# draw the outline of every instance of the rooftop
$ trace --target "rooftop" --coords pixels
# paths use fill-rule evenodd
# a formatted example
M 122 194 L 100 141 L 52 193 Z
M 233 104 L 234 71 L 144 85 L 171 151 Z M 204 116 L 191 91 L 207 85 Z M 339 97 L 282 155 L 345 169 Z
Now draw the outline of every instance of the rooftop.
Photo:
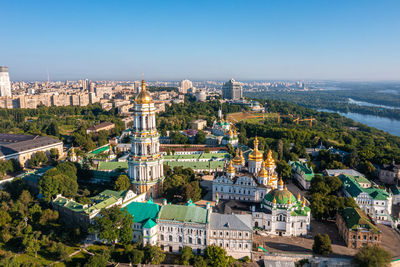
M 101 129 L 105 127 L 112 126 L 114 126 L 114 123 L 108 122 L 103 122 L 99 124 L 88 128 L 87 130 L 90 130 L 95 131 Z
M 147 223 L 148 219 L 155 220 L 159 212 L 160 208 L 160 206 L 156 204 L 151 200 L 150 200 L 146 202 L 133 202 L 128 205 L 125 207 L 128 212 L 133 216 L 133 221 L 139 223 Z M 152 227 L 147 227 L 150 228 Z
M 365 213 L 358 209 L 359 208 L 348 207 L 344 209 L 339 211 L 339 215 L 341 216 L 345 223 L 347 228 L 352 230 L 355 231 L 366 229 L 375 233 L 376 233 L 380 232 L 377 227 L 373 224 L 372 223 Z
M 343 184 L 344 189 L 353 197 L 357 197 L 359 195 L 364 192 L 368 194 L 372 198 L 376 200 L 386 200 L 389 196 L 389 195 L 385 190 L 378 188 L 371 187 L 367 188 L 365 188 L 361 187 L 359 183 L 356 180 L 354 176 L 341 174 L 339 177 L 341 180 Z
M 44 136 L 23 135 L 13 134 L 0 133 L 0 157 L 10 155 L 37 148 L 54 144 L 62 143 L 63 142 L 55 138 Z
M 196 206 L 180 205 L 169 204 L 162 206 L 158 216 L 158 220 L 165 220 L 185 222 L 204 224 L 208 224 L 208 210 L 204 208 Z
M 251 215 L 244 215 L 228 214 L 212 213 L 210 217 L 210 228 L 214 230 L 227 230 L 227 229 L 231 230 L 252 231 L 251 220 Z

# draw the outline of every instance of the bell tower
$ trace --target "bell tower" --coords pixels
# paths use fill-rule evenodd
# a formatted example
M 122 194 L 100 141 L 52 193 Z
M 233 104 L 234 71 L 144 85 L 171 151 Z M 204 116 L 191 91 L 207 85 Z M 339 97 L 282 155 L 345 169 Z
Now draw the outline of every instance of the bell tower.
M 135 99 L 132 130 L 130 155 L 128 161 L 128 175 L 138 194 L 147 193 L 147 197 L 157 197 L 161 195 L 162 191 L 162 186 L 164 178 L 163 171 L 163 158 L 159 151 L 159 135 L 156 127 L 155 110 L 156 110 L 150 94 L 146 90 L 146 84 L 144 80 L 142 80 L 142 86 L 141 90 Z

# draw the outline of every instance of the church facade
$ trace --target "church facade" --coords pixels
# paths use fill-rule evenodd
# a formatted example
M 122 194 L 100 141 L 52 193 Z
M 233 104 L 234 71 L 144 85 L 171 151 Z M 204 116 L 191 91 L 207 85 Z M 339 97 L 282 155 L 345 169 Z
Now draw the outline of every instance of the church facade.
M 269 152 L 265 161 L 264 162 L 263 155 L 258 149 L 258 140 L 256 136 L 254 143 L 254 150 L 249 155 L 247 163 L 242 152 L 238 147 L 236 150 L 236 155 L 226 166 L 224 172 L 216 173 L 212 185 L 212 191 L 213 201 L 226 200 L 235 200 L 251 202 L 261 202 L 264 196 L 271 190 L 277 187 L 277 181 L 278 181 L 275 162 L 272 156 L 272 151 Z
M 135 189 L 138 194 L 147 193 L 147 197 L 157 197 L 161 195 L 164 177 L 163 172 L 163 157 L 159 150 L 159 134 L 156 127 L 156 120 L 155 115 L 156 109 L 154 104 L 150 95 L 146 90 L 146 85 L 143 79 L 141 90 L 135 100 L 133 122 L 131 138 L 131 145 L 130 154 L 128 160 L 128 175 Z

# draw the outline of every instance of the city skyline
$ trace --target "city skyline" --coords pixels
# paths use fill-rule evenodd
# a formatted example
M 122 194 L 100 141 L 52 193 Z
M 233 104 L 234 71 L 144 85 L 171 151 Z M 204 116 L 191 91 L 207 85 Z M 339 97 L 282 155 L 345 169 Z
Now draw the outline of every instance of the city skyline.
M 117 5 L 110 3 L 67 1 L 33 3 L 29 1 L 3 3 L 0 14 L 7 23 L 0 31 L 3 40 L 0 44 L 0 49 L 7 52 L 2 55 L 0 66 L 9 66 L 10 80 L 47 80 L 48 72 L 51 80 L 77 80 L 85 78 L 92 80 L 139 80 L 143 71 L 147 80 L 227 80 L 231 78 L 244 80 L 399 80 L 400 66 L 400 52 L 397 48 L 400 43 L 400 23 L 396 12 L 400 7 L 400 3 L 393 1 L 340 1 L 330 2 L 310 1 L 296 1 L 289 3 L 278 1 L 254 1 L 250 3 L 221 1 L 215 2 L 156 1 L 134 2 L 122 1 Z

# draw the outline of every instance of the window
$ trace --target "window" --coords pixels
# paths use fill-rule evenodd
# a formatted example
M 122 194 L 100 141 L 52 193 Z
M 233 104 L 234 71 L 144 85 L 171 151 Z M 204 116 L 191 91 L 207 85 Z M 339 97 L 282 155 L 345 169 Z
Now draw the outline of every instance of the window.
M 171 243 L 173 239 L 172 235 L 169 235 L 169 240 Z
M 197 244 L 201 244 L 201 239 L 199 237 L 197 240 Z
M 161 240 L 164 241 L 164 235 L 161 235 Z
M 192 244 L 192 239 L 193 238 L 189 237 L 188 242 L 190 244 Z
M 182 242 L 182 236 L 179 236 L 179 242 Z

